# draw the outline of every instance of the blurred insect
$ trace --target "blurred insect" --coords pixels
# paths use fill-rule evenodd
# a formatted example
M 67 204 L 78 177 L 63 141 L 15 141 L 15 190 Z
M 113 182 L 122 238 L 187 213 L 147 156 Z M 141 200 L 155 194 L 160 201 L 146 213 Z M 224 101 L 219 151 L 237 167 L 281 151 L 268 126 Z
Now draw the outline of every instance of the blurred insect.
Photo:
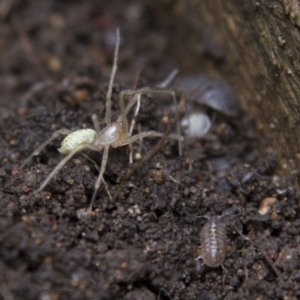
M 131 109 L 135 104 L 140 102 L 141 96 L 145 93 L 170 93 L 176 104 L 176 94 L 172 91 L 160 90 L 145 88 L 136 91 L 130 90 L 123 91 L 119 95 L 119 102 L 121 114 L 115 123 L 111 121 L 111 99 L 114 79 L 117 69 L 117 62 L 120 39 L 119 29 L 117 29 L 117 39 L 114 56 L 114 61 L 107 94 L 106 97 L 106 127 L 102 131 L 96 114 L 92 115 L 92 119 L 95 129 L 80 129 L 72 132 L 66 129 L 61 129 L 57 131 L 47 140 L 34 151 L 24 162 L 21 167 L 23 167 L 29 162 L 31 158 L 37 155 L 51 142 L 60 135 L 67 135 L 62 142 L 59 152 L 66 155 L 48 176 L 35 193 L 40 192 L 66 163 L 77 153 L 87 149 L 93 150 L 99 152 L 103 150 L 103 154 L 100 171 L 96 181 L 89 209 L 91 211 L 95 199 L 100 185 L 104 180 L 103 175 L 107 165 L 109 149 L 125 146 L 142 139 L 146 137 L 165 137 L 164 133 L 153 131 L 142 132 L 132 136 L 132 124 L 130 130 L 128 127 L 127 115 Z M 133 97 L 125 108 L 124 104 L 124 99 L 126 95 L 133 95 Z M 177 139 L 180 144 L 181 137 L 177 134 L 171 134 L 167 137 Z
M 181 120 L 181 126 L 182 126 L 187 137 L 192 138 L 200 138 L 206 135 L 209 131 L 212 125 L 211 122 L 210 118 L 205 114 L 201 112 L 193 112 Z
M 228 84 L 221 80 L 217 79 L 204 75 L 192 75 L 194 76 L 180 77 L 174 80 L 171 86 L 179 86 L 185 94 L 188 100 L 191 102 L 208 107 L 223 114 L 224 115 L 230 117 L 238 117 L 240 110 L 238 100 L 235 92 Z

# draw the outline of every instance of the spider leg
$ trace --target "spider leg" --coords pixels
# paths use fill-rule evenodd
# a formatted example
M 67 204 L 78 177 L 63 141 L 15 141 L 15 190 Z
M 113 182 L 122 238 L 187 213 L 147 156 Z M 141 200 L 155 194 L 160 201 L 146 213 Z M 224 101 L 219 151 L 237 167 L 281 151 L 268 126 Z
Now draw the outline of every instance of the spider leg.
M 87 155 L 83 153 L 80 154 L 82 155 L 88 160 L 93 163 L 96 169 L 100 172 L 100 169 L 94 160 L 92 159 Z M 112 199 L 112 197 L 109 191 L 108 186 L 108 185 L 104 179 L 103 177 L 102 180 L 102 181 L 104 185 L 106 191 L 110 199 Z
M 100 130 L 101 132 L 100 128 L 100 124 L 96 115 L 94 114 L 92 115 L 92 119 L 94 126 L 95 130 L 99 136 Z
M 23 163 L 21 166 L 22 169 L 34 156 L 39 155 L 40 152 L 50 143 L 59 136 L 62 135 L 67 135 L 71 133 L 72 133 L 72 131 L 65 129 L 61 129 L 53 133 L 53 135 L 38 147 Z
M 135 112 L 130 126 L 129 132 L 129 136 L 133 135 L 132 134 L 136 119 L 137 116 L 139 112 L 140 108 L 140 101 L 142 94 L 138 94 L 137 100 L 137 104 Z
M 123 121 L 123 125 L 125 122 L 125 128 L 128 128 L 127 121 L 126 117 L 131 108 L 133 107 L 136 102 L 140 102 L 140 99 L 143 93 L 147 93 L 147 92 L 171 94 L 173 98 L 176 109 L 177 109 L 177 102 L 176 97 L 174 91 L 170 90 L 165 90 L 161 89 L 164 88 L 172 82 L 172 81 L 176 76 L 178 73 L 178 69 L 174 69 L 163 82 L 157 85 L 154 89 L 147 87 L 142 88 L 138 90 L 126 90 L 122 91 L 119 95 L 119 104 L 121 112 L 121 116 L 118 118 L 118 122 Z M 124 97 L 127 95 L 135 95 L 130 101 L 125 110 L 124 101 Z M 137 114 L 136 112 L 134 116 L 138 115 Z
M 136 108 L 134 115 L 132 119 L 129 131 L 129 137 L 132 136 L 133 129 L 135 125 L 136 119 L 140 109 L 140 102 L 141 94 L 139 94 L 139 95 Z M 130 142 L 129 146 L 130 150 L 129 159 L 129 163 L 132 164 L 133 162 L 133 152 L 132 145 Z
M 128 126 L 127 115 L 130 110 L 134 105 L 138 100 L 139 102 L 141 95 L 142 97 L 142 89 L 138 90 L 125 90 L 119 93 L 119 103 L 121 114 L 119 118 L 118 117 L 117 122 L 121 122 L 123 123 L 124 131 L 128 133 Z M 129 102 L 125 109 L 124 103 L 124 99 L 126 95 L 134 95 L 134 96 Z
M 149 88 L 145 87 L 147 88 L 143 88 L 143 92 L 148 93 L 146 92 L 152 93 L 172 95 L 171 96 L 175 106 L 176 116 L 175 116 L 177 121 L 176 122 L 176 128 L 178 136 L 181 136 L 180 123 L 179 125 L 178 116 L 178 107 L 176 95 L 175 91 L 170 89 L 161 89 L 157 88 L 155 89 Z M 179 156 L 182 156 L 182 150 L 181 139 L 178 139 L 178 148 Z M 175 75 L 172 76 L 176 76 L 177 72 Z
M 61 160 L 59 164 L 55 167 L 38 189 L 33 193 L 37 193 L 43 190 L 44 188 L 57 173 L 76 153 L 88 148 L 95 150 L 94 145 L 92 144 L 86 143 L 82 143 L 79 145 L 65 157 Z
M 113 85 L 114 79 L 117 69 L 117 64 L 118 54 L 120 42 L 120 31 L 118 27 L 116 30 L 116 44 L 115 48 L 113 65 L 112 72 L 110 78 L 110 80 L 107 94 L 106 95 L 106 125 L 112 124 L 111 123 L 111 100 Z
M 124 104 L 124 98 L 127 91 L 127 90 L 119 93 L 119 105 L 121 113 L 120 117 L 117 120 L 117 122 L 121 122 L 123 123 L 124 131 L 127 132 L 128 132 L 128 123 L 126 115 L 127 115 Z M 135 98 L 136 97 L 133 97 L 130 102 L 131 103 Z M 131 91 L 130 89 L 129 91 Z
M 154 131 L 146 131 L 148 132 L 143 132 L 133 136 L 127 139 L 122 141 L 116 142 L 113 144 L 112 145 L 113 148 L 124 146 L 132 143 L 138 140 L 140 140 L 146 137 L 164 137 L 165 135 L 166 134 Z M 166 138 L 177 139 L 182 139 L 182 137 L 177 135 L 178 134 L 169 134 L 171 135 L 166 135 Z
M 128 90 L 122 91 L 119 95 L 119 103 L 121 112 L 121 116 L 118 118 L 118 122 L 122 121 L 123 123 L 124 129 L 127 133 L 128 131 L 128 122 L 126 117 L 131 108 L 132 108 L 137 101 L 139 101 L 141 96 L 146 93 L 153 94 L 162 94 L 171 95 L 172 98 L 175 106 L 176 112 L 176 118 L 177 120 L 176 125 L 177 133 L 178 137 L 180 137 L 181 136 L 180 125 L 178 121 L 178 109 L 177 100 L 175 91 L 168 89 L 152 88 L 146 87 L 135 91 L 133 90 Z M 126 107 L 125 109 L 124 106 L 124 99 L 125 95 L 134 95 L 134 96 L 130 101 Z M 178 149 L 179 155 L 182 156 L 182 150 L 181 139 L 182 138 L 178 138 Z
M 89 211 L 92 211 L 93 204 L 98 190 L 100 186 L 100 184 L 103 179 L 103 175 L 106 168 L 107 161 L 108 159 L 109 145 L 108 145 L 104 147 L 104 148 L 101 165 L 100 172 L 95 184 L 95 186 L 92 198 L 90 204 Z
M 128 133 L 128 136 L 131 136 L 135 123 L 136 118 L 138 114 L 140 107 L 140 99 L 142 95 L 142 94 L 137 91 L 129 90 L 124 90 L 126 91 L 122 91 L 119 95 L 119 105 L 121 113 L 120 117 L 117 120 L 117 122 L 122 122 L 125 134 L 126 133 Z M 128 129 L 128 124 L 127 115 L 131 108 L 133 107 L 136 102 L 137 102 L 136 110 L 135 111 L 130 127 L 129 132 Z M 129 102 L 126 108 L 125 109 L 124 103 L 124 99 L 125 95 L 134 95 L 134 96 Z M 131 165 L 133 161 L 132 154 L 132 146 L 130 142 L 129 145 L 130 151 L 129 158 L 129 162 Z

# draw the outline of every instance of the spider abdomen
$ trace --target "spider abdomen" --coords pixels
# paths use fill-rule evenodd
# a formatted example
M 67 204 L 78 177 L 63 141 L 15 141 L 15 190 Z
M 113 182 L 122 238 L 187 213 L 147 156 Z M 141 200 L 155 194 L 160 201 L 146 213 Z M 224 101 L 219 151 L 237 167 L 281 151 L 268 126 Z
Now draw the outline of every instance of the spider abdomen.
M 211 267 L 216 267 L 220 266 L 224 262 L 226 253 L 226 243 L 227 237 L 225 224 L 216 218 L 212 218 L 204 225 L 200 233 L 201 243 L 201 258 L 205 264 Z
M 88 144 L 94 143 L 95 140 L 97 135 L 96 131 L 92 129 L 80 129 L 73 132 L 64 138 L 64 139 L 61 144 L 61 147 L 57 150 L 61 153 L 67 155 L 68 154 L 75 149 L 79 145 L 83 143 L 90 143 Z

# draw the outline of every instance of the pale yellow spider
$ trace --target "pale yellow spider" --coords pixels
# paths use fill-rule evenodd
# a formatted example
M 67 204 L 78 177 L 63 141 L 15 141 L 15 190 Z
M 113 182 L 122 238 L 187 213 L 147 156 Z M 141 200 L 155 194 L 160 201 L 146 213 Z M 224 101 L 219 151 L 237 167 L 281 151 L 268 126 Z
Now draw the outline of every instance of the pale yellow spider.
M 133 124 L 129 131 L 128 128 L 127 114 L 135 104 L 140 102 L 141 94 L 148 93 L 164 93 L 171 94 L 174 101 L 176 104 L 176 97 L 174 92 L 169 90 L 144 88 L 135 91 L 131 90 L 122 91 L 119 95 L 119 102 L 121 114 L 116 122 L 111 122 L 111 98 L 114 78 L 117 68 L 117 61 L 120 39 L 119 31 L 117 28 L 117 39 L 114 57 L 113 67 L 108 90 L 106 97 L 106 127 L 100 131 L 99 122 L 96 115 L 92 115 L 92 119 L 95 129 L 80 129 L 72 132 L 66 129 L 61 129 L 57 131 L 47 140 L 34 151 L 25 161 L 21 167 L 25 166 L 29 162 L 32 157 L 37 155 L 51 142 L 60 135 L 67 135 L 62 142 L 59 152 L 66 155 L 47 177 L 35 193 L 40 192 L 66 163 L 77 153 L 87 149 L 90 149 L 98 152 L 103 150 L 102 162 L 98 178 L 97 178 L 89 209 L 91 211 L 98 190 L 102 180 L 104 183 L 103 175 L 107 165 L 108 155 L 110 147 L 114 148 L 121 147 L 150 136 L 159 137 L 164 137 L 163 133 L 152 131 L 142 132 L 131 137 Z M 132 95 L 133 97 L 125 108 L 124 103 L 125 95 Z M 180 143 L 181 136 L 177 134 L 172 134 L 167 137 L 177 139 Z

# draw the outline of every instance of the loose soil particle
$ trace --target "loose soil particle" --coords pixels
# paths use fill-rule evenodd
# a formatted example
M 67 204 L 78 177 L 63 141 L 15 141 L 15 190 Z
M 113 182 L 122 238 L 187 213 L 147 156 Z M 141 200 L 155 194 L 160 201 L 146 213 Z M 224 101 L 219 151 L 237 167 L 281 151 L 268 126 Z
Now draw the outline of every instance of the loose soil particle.
M 230 299 L 298 299 L 300 295 L 299 270 L 300 240 L 299 195 L 287 178 L 279 178 L 274 172 L 276 153 L 266 145 L 266 151 L 262 154 L 257 152 L 258 134 L 254 118 L 244 113 L 232 121 L 213 111 L 209 112 L 214 121 L 210 133 L 203 139 L 184 141 L 183 157 L 179 157 L 176 142 L 167 140 L 157 154 L 132 175 L 123 188 L 116 202 L 111 203 L 104 189 L 100 188 L 91 216 L 79 219 L 78 210 L 88 207 L 98 173 L 94 163 L 77 154 L 38 195 L 33 193 L 62 157 L 56 149 L 61 145 L 59 139 L 50 145 L 24 169 L 19 168 L 25 158 L 57 129 L 92 128 L 91 114 L 95 113 L 102 118 L 105 112 L 105 97 L 114 47 L 111 43 L 116 25 L 120 26 L 123 37 L 119 60 L 119 70 L 113 93 L 113 120 L 119 115 L 117 96 L 119 91 L 134 86 L 135 76 L 141 68 L 148 68 L 140 75 L 138 86 L 159 82 L 176 64 L 168 53 L 167 37 L 170 32 L 171 21 L 153 18 L 153 11 L 150 2 L 128 1 L 113 1 L 114 5 L 92 1 L 63 3 L 44 0 L 38 1 L 16 1 L 0 27 L 6 46 L 1 48 L 1 103 L 0 196 L 0 299 Z M 228 238 L 224 268 L 210 268 L 195 260 L 201 253 L 199 233 L 206 220 L 198 216 L 216 216 L 229 209 L 234 209 L 235 213 L 225 217 Z M 128 162 L 129 147 L 110 150 L 105 177 L 111 193 L 115 192 L 130 166 Z M 161 121 L 163 114 L 161 103 L 154 96 L 144 97 L 137 122 L 146 130 L 165 131 L 165 127 Z M 144 139 L 141 156 L 151 151 L 158 139 Z M 275 198 L 264 214 L 259 213 L 263 200 L 268 197 Z M 99 153 L 87 153 L 99 165 L 102 159 Z M 133 149 L 139 151 L 138 142 Z M 248 237 L 248 242 L 238 232 Z

